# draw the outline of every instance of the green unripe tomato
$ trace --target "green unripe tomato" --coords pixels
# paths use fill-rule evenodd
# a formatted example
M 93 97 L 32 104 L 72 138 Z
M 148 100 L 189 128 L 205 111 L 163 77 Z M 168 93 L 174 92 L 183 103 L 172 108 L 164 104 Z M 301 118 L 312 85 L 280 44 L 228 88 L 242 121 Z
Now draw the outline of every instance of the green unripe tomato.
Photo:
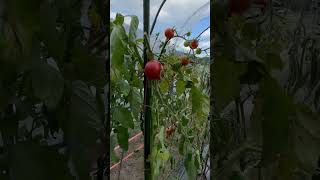
M 189 47 L 190 42 L 189 41 L 185 41 L 184 43 L 184 47 Z
M 186 36 L 190 36 L 191 34 L 191 32 L 187 32 L 186 35 Z
M 197 54 L 201 54 L 202 50 L 199 48 L 197 48 L 195 52 Z

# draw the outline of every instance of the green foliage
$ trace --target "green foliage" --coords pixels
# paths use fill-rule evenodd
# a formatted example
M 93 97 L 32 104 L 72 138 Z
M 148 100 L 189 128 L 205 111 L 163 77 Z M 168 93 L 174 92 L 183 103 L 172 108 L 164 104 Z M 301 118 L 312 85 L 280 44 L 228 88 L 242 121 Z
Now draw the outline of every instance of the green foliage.
M 67 165 L 69 158 L 74 165 L 76 173 L 79 179 L 90 179 L 90 174 L 98 156 L 105 152 L 102 147 L 104 130 L 104 109 L 100 98 L 103 94 L 103 89 L 105 85 L 105 60 L 101 51 L 101 46 L 105 46 L 103 41 L 98 39 L 105 35 L 100 28 L 92 26 L 92 32 L 87 39 L 83 34 L 85 30 L 80 23 L 81 13 L 81 4 L 74 1 L 57 0 L 55 1 L 43 0 L 29 1 L 17 0 L 3 2 L 5 16 L 2 17 L 0 35 L 0 108 L 1 120 L 0 131 L 3 143 L 0 147 L 1 151 L 0 156 L 0 164 L 8 167 L 11 171 L 3 178 L 0 174 L 0 179 L 73 179 Z M 45 143 L 50 139 L 55 138 L 57 132 L 65 134 L 55 146 Z M 95 12 L 96 23 L 106 26 L 102 20 L 104 16 L 100 12 L 90 11 L 89 16 Z M 61 148 L 68 148 L 68 153 L 59 154 Z M 43 134 L 34 134 L 38 129 L 43 127 Z M 26 123 L 28 120 L 32 127 L 17 125 Z M 95 1 L 91 4 L 96 7 Z
M 240 78 L 239 80 L 240 75 L 245 70 L 243 70 L 245 66 L 241 64 L 237 64 L 229 61 L 222 56 L 219 56 L 215 58 L 215 63 L 213 75 L 214 79 L 214 89 L 216 101 L 216 108 L 217 112 L 220 112 L 226 106 L 236 97 L 239 95 L 240 91 Z
M 97 155 L 95 152 L 97 146 L 96 141 L 99 137 L 101 131 L 102 132 L 103 125 L 100 113 L 98 109 L 96 100 L 90 88 L 83 82 L 79 81 L 75 81 L 72 85 L 72 92 L 70 100 L 70 106 L 69 115 L 70 119 L 66 122 L 65 121 L 66 126 L 65 131 L 66 135 L 66 139 L 69 145 L 70 151 L 71 156 L 75 163 L 75 166 L 79 175 L 81 179 L 89 178 L 90 165 Z
M 216 178 L 223 177 L 227 179 L 273 179 L 277 180 L 308 179 L 315 171 L 320 149 L 319 142 L 319 122 L 317 110 L 310 101 L 318 98 L 312 96 L 314 89 L 310 87 L 309 79 L 305 78 L 310 73 L 308 68 L 315 68 L 308 65 L 308 56 L 313 56 L 304 49 L 305 42 L 286 40 L 283 36 L 289 37 L 296 31 L 283 23 L 287 20 L 272 16 L 272 21 L 267 20 L 270 15 L 263 15 L 250 19 L 243 16 L 228 16 L 223 10 L 227 5 L 222 2 L 214 2 L 213 19 L 215 30 L 215 51 L 214 62 L 210 69 L 214 82 L 211 87 L 214 95 L 214 106 L 210 108 L 215 112 L 213 116 L 213 142 L 215 164 L 212 166 L 217 167 Z M 246 143 L 255 148 L 248 148 L 249 153 L 233 156 L 242 149 L 237 144 Z M 300 98 L 301 92 L 311 92 L 306 99 Z M 249 109 L 252 104 L 253 110 L 250 118 L 246 117 Z M 253 165 L 245 160 L 253 158 Z M 289 49 L 295 51 L 292 55 L 288 53 Z M 300 57 L 299 51 L 305 52 Z M 256 174 L 258 166 L 260 175 Z M 290 47 L 293 43 L 299 46 Z M 308 38 L 302 35 L 298 38 Z M 230 106 L 226 110 L 226 104 Z
M 287 96 L 284 91 L 280 86 L 275 79 L 269 78 L 264 80 L 260 86 L 261 90 L 260 92 L 263 99 L 262 110 L 260 118 L 262 118 L 263 147 L 262 158 L 263 158 L 262 162 L 264 163 L 269 161 L 273 161 L 276 157 L 287 151 L 289 146 L 289 138 L 288 140 L 289 132 L 289 115 L 293 113 L 292 105 L 289 98 Z
M 188 177 L 188 179 L 195 179 L 197 174 L 197 168 L 195 166 L 195 162 L 197 161 L 194 161 L 194 157 L 192 152 L 188 152 L 186 155 L 186 158 L 184 164 L 185 165 Z
M 30 76 L 32 89 L 34 96 L 44 102 L 46 106 L 49 110 L 51 110 L 55 109 L 62 97 L 64 89 L 64 81 L 63 77 L 59 71 L 47 63 L 39 63 L 33 68 L 31 70 Z
M 127 149 L 128 151 L 128 139 L 129 137 L 128 128 L 122 127 L 123 126 L 118 126 L 117 129 L 117 140 L 121 148 L 126 151 Z
M 19 143 L 12 146 L 8 155 L 10 173 L 12 173 L 14 179 L 19 180 L 28 179 L 41 180 L 45 179 L 54 180 L 59 179 L 63 180 L 67 180 L 76 179 L 69 175 L 69 170 L 66 162 L 62 155 L 57 152 L 53 149 L 30 142 L 25 143 Z
M 129 129 L 136 130 L 136 123 L 140 116 L 140 109 L 143 97 L 141 93 L 143 89 L 142 79 L 139 75 L 136 66 L 141 67 L 143 66 L 140 55 L 138 50 L 138 46 L 142 46 L 142 43 L 136 41 L 136 33 L 139 22 L 137 16 L 131 16 L 131 22 L 128 34 L 125 30 L 123 24 L 124 18 L 121 14 L 117 14 L 115 20 L 112 22 L 113 26 L 111 33 L 111 37 L 110 41 L 111 45 L 111 91 L 112 95 L 111 104 L 112 114 L 111 112 L 112 126 L 115 130 L 117 141 L 123 150 L 128 150 L 128 138 L 133 134 L 129 134 Z
M 208 64 L 199 62 L 186 67 L 182 66 L 180 61 L 180 57 L 165 50 L 161 57 L 161 62 L 164 66 L 160 81 L 150 82 L 152 90 L 152 120 L 151 139 L 152 147 L 151 154 L 149 158 L 152 165 L 152 177 L 156 179 L 162 177 L 164 173 L 169 170 L 167 165 L 170 160 L 173 167 L 176 166 L 174 158 L 178 157 L 182 159 L 187 158 L 185 166 L 191 178 L 197 176 L 197 171 L 203 168 L 199 150 L 203 142 L 208 140 L 204 138 L 204 132 L 207 127 L 207 119 L 209 111 L 209 104 L 208 97 L 205 92 L 208 87 L 202 85 L 207 81 Z M 129 131 L 138 129 L 143 103 L 143 62 L 142 57 L 143 39 L 136 39 L 136 33 L 139 22 L 136 16 L 131 16 L 131 23 L 127 33 L 123 26 L 123 15 L 117 14 L 115 20 L 111 22 L 113 27 L 111 34 L 111 84 L 112 100 L 111 104 L 112 114 L 112 125 L 113 131 L 116 135 L 118 143 L 123 150 L 128 150 L 128 139 L 131 135 Z M 159 57 L 150 50 L 151 46 L 148 41 L 148 59 Z M 167 46 L 171 42 L 161 42 L 162 46 Z M 194 153 L 194 156 L 189 160 L 187 154 Z M 173 129 L 172 135 L 168 134 L 167 129 Z M 180 136 L 179 145 L 172 143 L 178 140 Z M 175 150 L 179 150 L 180 154 L 176 154 Z M 200 80 L 199 74 L 202 75 Z
M 111 61 L 112 65 L 120 68 L 124 63 L 124 56 L 127 52 L 126 51 L 126 41 L 127 35 L 126 35 L 124 27 L 120 25 L 116 24 L 114 26 L 110 36 L 111 52 Z

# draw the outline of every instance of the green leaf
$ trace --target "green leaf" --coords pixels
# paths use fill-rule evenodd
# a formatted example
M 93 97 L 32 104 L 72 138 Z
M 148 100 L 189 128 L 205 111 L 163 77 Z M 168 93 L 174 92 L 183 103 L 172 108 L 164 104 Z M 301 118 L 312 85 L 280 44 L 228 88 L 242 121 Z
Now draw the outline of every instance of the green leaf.
M 193 82 L 191 81 L 187 81 L 185 85 L 185 88 L 192 88 L 193 86 Z
M 71 52 L 72 60 L 72 66 L 73 64 L 76 75 L 75 73 L 75 78 L 70 80 L 81 80 L 88 84 L 89 84 L 98 88 L 103 88 L 105 85 L 105 76 L 106 72 L 105 65 L 105 58 L 96 56 L 91 53 L 90 50 L 81 43 L 80 40 L 77 40 L 74 47 Z
M 120 107 L 116 109 L 115 110 L 115 111 L 112 118 L 114 122 L 115 121 L 116 121 L 120 122 L 123 127 L 128 128 L 132 128 L 132 129 L 134 128 L 134 124 L 133 119 L 131 115 L 131 112 L 126 108 Z
M 315 112 L 314 112 L 307 106 L 303 104 L 299 104 L 295 107 L 297 107 L 297 112 L 296 110 L 297 116 L 297 123 L 301 126 L 299 127 L 303 128 L 309 132 L 309 134 L 316 138 L 319 138 L 320 140 L 320 120 L 319 115 Z
M 266 62 L 270 69 L 271 68 L 280 69 L 280 71 L 283 67 L 283 64 L 280 54 L 276 53 L 273 53 L 269 52 L 271 53 L 266 53 Z
M 193 157 L 192 152 L 188 152 L 185 159 L 184 164 L 185 167 L 187 172 L 188 178 L 190 180 L 196 179 L 197 171 L 196 166 L 195 168 Z
M 189 120 L 190 119 L 185 116 L 182 116 L 181 122 L 182 120 L 182 125 L 185 126 L 188 124 Z
M 159 176 L 160 169 L 165 167 L 167 166 L 167 162 L 170 158 L 170 153 L 167 149 L 163 148 L 159 148 L 156 146 L 154 146 L 152 150 L 151 158 L 152 164 L 152 179 L 153 179 Z
M 191 89 L 191 97 L 192 109 L 192 113 L 196 114 L 198 111 L 202 109 L 203 97 L 202 93 L 197 87 L 193 86 Z
M 90 22 L 94 25 L 92 26 L 98 27 L 100 25 L 101 21 L 101 17 L 98 12 L 98 9 L 96 4 L 92 4 L 92 5 L 89 11 L 90 11 L 89 14 Z
M 64 51 L 66 44 L 64 39 L 59 35 L 57 30 L 56 27 L 56 23 L 58 16 L 58 9 L 54 6 L 53 6 L 46 2 L 42 5 L 41 10 L 40 21 L 41 31 L 39 31 L 39 35 L 44 44 L 47 48 L 49 55 L 50 55 L 55 58 L 58 62 L 61 62 Z
M 67 142 L 71 157 L 73 161 L 78 175 L 80 180 L 85 180 L 90 179 L 89 173 L 92 169 L 91 165 L 95 163 L 98 155 L 100 155 L 96 153 L 96 149 L 98 146 L 97 141 L 99 138 L 104 127 L 102 121 L 97 104 L 96 99 L 91 90 L 84 82 L 80 81 L 74 81 L 72 84 L 72 92 L 70 102 L 69 117 L 65 123 L 64 121 L 65 127 L 64 131 L 66 136 L 66 142 Z
M 179 153 L 180 155 L 184 155 L 185 145 L 185 139 L 186 141 L 185 135 L 182 134 L 180 139 L 179 142 Z
M 242 174 L 238 171 L 233 171 L 229 178 L 227 179 L 230 180 L 245 180 Z
M 194 162 L 196 169 L 199 169 L 201 164 L 200 155 L 200 151 L 198 150 L 196 150 L 196 153 L 194 158 Z
M 251 40 L 253 40 L 259 38 L 260 34 L 259 31 L 259 27 L 258 23 L 254 22 L 248 22 L 250 23 L 245 23 L 242 29 L 242 33 L 243 35 Z
M 313 171 L 319 166 L 317 161 L 319 157 L 320 147 L 320 126 L 319 115 L 311 110 L 307 105 L 298 104 L 296 111 L 297 115 L 295 121 L 296 122 L 294 138 L 294 150 L 299 160 L 308 171 Z
M 126 34 L 125 30 L 122 26 L 116 25 L 113 28 L 113 29 L 110 36 L 111 62 L 111 66 L 119 67 L 123 67 L 122 66 L 124 62 L 124 56 L 126 53 L 126 43 L 125 45 Z
M 30 142 L 25 142 L 23 143 L 19 143 L 14 145 L 10 147 L 9 156 L 9 160 L 10 174 L 12 175 L 12 179 L 19 180 L 31 179 L 34 180 L 45 180 L 43 179 L 52 180 L 58 180 L 56 179 L 66 180 L 75 179 L 70 174 L 67 162 L 62 155 L 59 155 L 58 152 L 48 147 L 43 146 Z
M 165 130 L 163 125 L 162 127 L 161 125 L 159 133 L 157 135 L 158 138 L 160 143 L 162 146 L 163 148 L 164 146 L 164 134 Z
M 124 16 L 122 14 L 118 13 L 117 13 L 114 21 L 112 22 L 115 24 L 119 25 L 123 25 L 124 21 Z
M 131 21 L 129 31 L 129 41 L 134 42 L 136 38 L 136 33 L 138 28 L 139 22 L 139 20 L 137 16 L 131 16 Z
M 140 118 L 139 117 L 142 103 L 142 98 L 137 88 L 132 88 L 129 96 L 130 107 L 133 114 L 136 119 Z
M 46 63 L 41 63 L 36 65 L 32 68 L 31 75 L 32 88 L 33 90 L 34 96 L 44 101 L 45 105 L 51 110 L 51 109 L 55 109 L 61 98 L 64 90 L 64 80 L 60 72 L 58 71 L 53 67 Z
M 299 161 L 307 171 L 311 172 L 316 170 L 317 167 L 318 169 L 318 161 L 320 149 L 320 140 L 309 134 L 308 130 L 300 127 L 295 127 L 294 141 L 294 145 L 290 147 L 293 148 L 296 154 Z
M 252 84 L 256 84 L 260 82 L 261 80 L 265 75 L 266 69 L 264 65 L 265 64 L 260 63 L 256 61 L 251 61 L 247 64 L 246 71 L 239 77 L 241 85 L 242 84 L 247 84 L 251 85 Z
M 140 38 L 135 40 L 137 41 L 135 42 L 139 43 L 143 43 L 144 42 L 144 38 Z
M 120 80 L 122 81 L 118 82 L 118 87 L 120 88 L 120 92 L 125 96 L 128 96 L 130 92 L 130 87 L 129 83 L 125 80 Z
M 10 100 L 12 96 L 12 94 L 8 88 L 3 84 L 1 80 L 0 81 L 0 111 L 8 105 Z
M 115 162 L 119 161 L 119 158 L 117 157 L 115 152 L 114 149 L 116 145 L 117 139 L 115 138 L 117 138 L 113 132 L 110 136 L 110 157 L 111 161 L 110 159 L 111 162 Z
M 278 83 L 276 80 L 270 77 L 261 82 L 260 89 L 261 97 L 263 97 L 262 112 L 262 118 L 263 116 L 262 124 L 263 142 L 262 163 L 266 164 L 276 159 L 280 155 L 288 150 L 289 146 L 288 142 L 289 126 L 289 116 L 293 111 L 291 102 L 289 98 L 286 94 L 284 90 Z
M 176 83 L 176 91 L 178 95 L 181 95 L 185 90 L 185 82 L 181 80 L 178 80 Z
M 168 92 L 169 88 L 169 82 L 166 80 L 162 80 L 159 85 L 160 87 L 161 94 L 162 92 L 163 94 Z
M 13 48 L 19 47 L 21 48 L 19 53 L 29 56 L 32 50 L 33 44 L 35 37 L 35 33 L 38 33 L 40 30 L 40 24 L 39 20 L 40 12 L 40 8 L 44 0 L 36 0 L 28 2 L 21 0 L 11 0 L 6 3 L 7 15 L 10 20 L 10 22 L 14 22 L 14 26 L 10 25 L 14 34 L 13 44 L 17 45 Z M 20 59 L 21 62 L 28 58 L 24 57 L 25 59 Z
M 164 166 L 167 161 L 169 160 L 170 156 L 170 155 L 169 151 L 165 149 L 165 150 L 160 151 L 158 154 L 159 159 L 161 159 L 163 163 L 162 165 Z
M 179 72 L 181 67 L 182 67 L 182 64 L 179 62 L 172 64 L 171 67 L 174 72 Z
M 227 105 L 232 101 L 234 100 L 234 97 L 238 96 L 240 92 L 240 83 L 239 79 L 240 75 L 244 70 L 244 65 L 240 64 L 236 64 L 229 61 L 220 56 L 217 56 L 215 60 L 213 74 L 214 82 L 214 86 L 216 102 L 216 108 L 217 112 L 220 112 Z
M 120 127 L 122 126 L 118 127 L 117 128 L 117 138 L 119 145 L 123 150 L 127 151 L 128 149 L 128 142 L 129 136 L 128 129 L 124 127 Z
M 17 118 L 20 117 L 12 113 L 9 114 L 4 116 L 3 117 L 0 121 L 0 131 L 5 132 L 6 134 L 6 136 L 13 136 L 17 135 L 17 133 L 19 129 L 19 120 L 21 120 Z M 6 107 L 12 109 L 14 107 L 11 105 Z M 5 111 L 7 110 L 6 108 Z

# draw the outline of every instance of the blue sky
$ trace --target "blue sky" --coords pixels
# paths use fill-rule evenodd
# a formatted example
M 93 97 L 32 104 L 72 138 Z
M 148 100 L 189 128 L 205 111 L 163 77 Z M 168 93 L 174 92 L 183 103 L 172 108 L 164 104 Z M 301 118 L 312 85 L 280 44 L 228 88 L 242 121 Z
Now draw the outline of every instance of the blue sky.
M 191 37 L 196 36 L 210 25 L 210 19 L 209 0 L 167 0 L 159 15 L 157 23 L 154 30 L 154 33 L 159 32 L 162 36 L 164 28 L 175 26 L 180 34 L 190 31 L 193 33 Z M 114 17 L 117 12 L 121 13 L 125 15 L 137 15 L 140 21 L 139 28 L 142 29 L 143 25 L 143 10 L 142 8 L 143 4 L 143 0 L 111 0 L 111 17 Z M 162 1 L 163 0 L 150 0 L 150 27 L 152 23 L 156 13 Z M 204 48 L 210 47 L 209 38 L 210 40 L 210 28 L 203 35 L 199 44 L 199 47 Z M 177 41 L 177 48 L 180 50 L 185 51 L 189 50 L 183 46 L 183 41 Z M 126 18 L 125 23 L 130 24 L 130 18 Z M 187 21 L 188 23 L 183 27 L 183 26 Z

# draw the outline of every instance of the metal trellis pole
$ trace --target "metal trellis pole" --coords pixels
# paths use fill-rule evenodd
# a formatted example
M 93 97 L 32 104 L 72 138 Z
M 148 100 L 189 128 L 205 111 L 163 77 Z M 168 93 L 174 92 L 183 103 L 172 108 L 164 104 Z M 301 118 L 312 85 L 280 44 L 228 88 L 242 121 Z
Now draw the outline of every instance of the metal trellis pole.
M 213 65 L 214 60 L 213 56 L 214 46 L 214 36 L 215 36 L 213 28 L 213 21 L 214 17 L 213 10 L 213 6 L 214 0 L 210 0 L 210 71 L 209 69 L 210 73 L 210 118 L 209 116 L 210 122 L 210 139 L 209 151 L 210 163 L 210 179 L 214 179 L 213 175 L 214 163 L 214 156 L 213 158 L 214 150 L 213 142 L 214 136 L 213 129 L 214 131 L 214 123 L 213 125 L 215 107 L 214 90 L 213 84 L 214 78 L 213 80 L 213 75 L 214 63 Z
M 105 97 L 105 101 L 106 107 L 105 111 L 106 115 L 106 140 L 107 144 L 106 151 L 106 171 L 105 173 L 107 177 L 105 178 L 108 180 L 110 179 L 110 154 L 110 142 L 111 126 L 110 109 L 111 103 L 110 105 L 111 93 L 110 83 L 111 81 L 110 72 L 111 67 L 110 66 L 110 21 L 110 8 L 106 8 L 106 11 L 104 20 L 105 22 L 103 23 L 107 26 L 106 29 L 107 37 L 107 41 L 106 45 L 107 51 L 106 70 L 106 76 L 107 84 L 105 88 L 105 93 L 106 91 Z M 110 1 L 111 0 L 107 0 L 107 5 L 109 5 L 108 7 L 110 7 Z
M 151 153 L 151 135 L 152 137 L 151 130 L 151 119 L 152 121 L 150 104 L 151 95 L 151 85 L 149 81 L 148 81 L 146 77 L 144 77 L 144 170 L 145 180 L 151 180 L 151 162 L 149 161 L 149 157 Z M 144 34 L 145 35 L 149 36 L 149 27 L 150 19 L 149 21 L 150 15 L 150 1 L 148 0 L 144 0 L 143 3 L 143 16 L 144 30 Z M 144 36 L 144 66 L 148 62 L 147 53 L 147 43 L 148 39 Z

